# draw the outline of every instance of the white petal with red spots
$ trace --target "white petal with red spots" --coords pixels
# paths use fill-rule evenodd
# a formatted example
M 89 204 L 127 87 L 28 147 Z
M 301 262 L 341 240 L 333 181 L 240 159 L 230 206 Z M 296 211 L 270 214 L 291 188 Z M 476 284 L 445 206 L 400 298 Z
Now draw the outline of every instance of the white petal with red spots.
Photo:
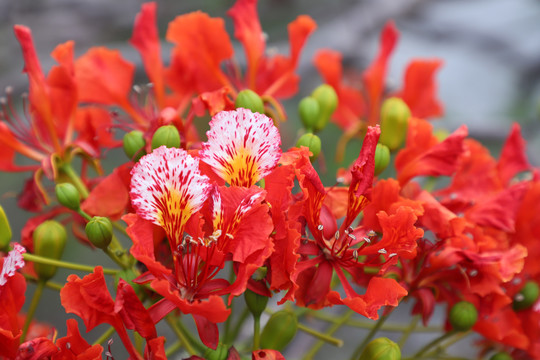
M 275 167 L 281 156 L 281 141 L 279 131 L 274 125 L 272 119 L 262 114 L 254 113 L 247 109 L 240 108 L 233 111 L 223 111 L 215 115 L 210 123 L 211 129 L 207 132 L 208 142 L 203 144 L 203 149 L 200 154 L 201 160 L 209 164 L 218 175 L 231 185 L 249 187 L 270 173 Z
M 140 159 L 132 170 L 131 191 L 132 203 L 138 215 L 164 228 L 170 240 L 178 244 L 181 240 L 184 226 L 193 213 L 200 210 L 209 193 L 211 187 L 208 178 L 199 172 L 199 160 L 192 157 L 184 150 L 162 146 Z

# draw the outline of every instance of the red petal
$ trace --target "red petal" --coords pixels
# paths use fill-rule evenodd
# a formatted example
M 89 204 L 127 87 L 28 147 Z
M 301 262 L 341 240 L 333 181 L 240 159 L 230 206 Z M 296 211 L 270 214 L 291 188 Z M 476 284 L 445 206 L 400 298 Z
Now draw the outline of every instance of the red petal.
M 369 119 L 368 124 L 373 125 L 377 123 L 379 118 L 379 110 L 384 90 L 388 60 L 398 40 L 399 34 L 393 22 L 389 21 L 386 24 L 381 33 L 381 47 L 376 58 L 369 68 L 364 71 L 363 78 L 364 86 L 366 90 L 370 110 L 369 111 Z
M 252 352 L 252 360 L 285 360 L 285 358 L 279 351 L 275 350 L 268 350 L 264 349 L 266 350 L 257 350 Z
M 139 52 L 142 58 L 144 66 L 149 78 L 153 85 L 153 89 L 159 109 L 164 107 L 164 71 L 161 59 L 161 52 L 160 41 L 156 24 L 156 12 L 157 4 L 154 2 L 146 3 L 141 6 L 141 11 L 136 17 L 132 36 L 130 42 Z
M 436 97 L 436 86 L 434 78 L 435 73 L 442 64 L 441 60 L 436 59 L 434 60 L 414 60 L 408 66 L 405 75 L 404 88 L 398 95 L 406 102 L 410 109 L 413 116 L 421 118 L 439 117 L 443 115 L 443 106 Z
M 0 356 L 4 356 L 8 358 L 14 358 L 20 343 L 20 338 L 22 334 L 22 330 L 19 325 L 17 315 L 24 304 L 25 298 L 26 284 L 23 274 L 16 273 L 6 281 L 7 283 L 0 287 Z M 3 268 L 4 259 L 0 259 L 0 262 Z
M 497 168 L 503 186 L 507 186 L 510 181 L 519 172 L 528 170 L 531 168 L 526 155 L 526 144 L 521 134 L 520 124 L 514 122 L 511 132 L 506 141 L 502 150 L 499 161 L 497 164 Z
M 392 279 L 375 277 L 370 280 L 364 295 L 342 299 L 338 293 L 334 291 L 331 291 L 328 296 L 329 301 L 335 304 L 343 304 L 347 306 L 351 309 L 360 314 L 374 320 L 378 320 L 378 310 L 383 306 L 397 306 L 401 298 L 407 295 L 407 291 L 394 280 Z
M 64 355 L 70 354 L 72 356 L 61 357 L 61 359 L 95 360 L 102 359 L 103 348 L 98 344 L 91 346 L 80 334 L 78 324 L 75 319 L 68 319 L 66 323 L 67 327 L 67 335 L 64 337 L 57 340 L 56 344 Z
M 76 78 L 79 85 L 79 100 L 83 102 L 97 103 L 107 105 L 117 105 L 121 107 L 137 120 L 136 115 L 129 102 L 129 95 L 131 91 L 132 83 L 134 75 L 135 66 L 122 58 L 119 51 L 99 47 L 91 49 L 77 60 L 75 64 Z
M 227 13 L 233 19 L 235 31 L 234 35 L 243 45 L 248 65 L 247 86 L 253 89 L 255 88 L 255 78 L 257 74 L 258 63 L 264 54 L 265 46 L 265 38 L 260 23 L 257 10 L 257 0 L 238 0 L 234 5 Z
M 139 299 L 133 288 L 128 283 L 121 279 L 120 280 L 117 288 L 117 292 L 115 304 L 115 311 L 121 315 L 124 323 L 128 329 L 133 329 L 138 332 L 146 341 L 157 337 L 156 329 L 147 309 L 144 306 Z
M 173 60 L 171 66 L 174 72 L 184 72 L 189 71 L 194 78 L 196 90 L 200 93 L 219 89 L 223 86 L 230 85 L 228 80 L 220 67 L 221 61 L 231 58 L 233 50 L 230 39 L 225 29 L 223 18 L 211 18 L 206 14 L 199 11 L 176 17 L 169 25 L 166 36 L 167 40 L 173 42 L 176 46 L 173 52 Z M 173 69 L 179 66 L 183 68 Z
M 104 178 L 90 193 L 88 197 L 81 206 L 82 210 L 93 216 L 100 216 L 109 217 L 113 220 L 118 220 L 125 211 L 129 204 L 129 183 L 130 177 L 129 175 L 130 169 L 124 166 L 114 170 L 113 173 Z
M 403 185 L 415 176 L 432 176 L 451 175 L 457 168 L 459 159 L 461 155 L 465 150 L 463 141 L 467 134 L 467 127 L 463 125 L 443 141 L 437 144 L 431 133 L 431 126 L 424 121 L 412 117 L 410 120 L 406 147 L 398 153 L 395 163 L 399 183 Z
M 67 282 L 60 292 L 61 302 L 67 313 L 73 313 L 82 318 L 88 330 L 92 330 L 95 327 L 105 322 L 111 324 L 115 323 L 114 301 L 109 294 L 103 274 L 102 268 L 98 266 L 94 269 L 94 273 L 89 274 L 81 279 L 76 275 L 73 274 L 68 277 Z
M 203 343 L 208 347 L 215 350 L 219 342 L 219 332 L 218 328 L 216 324 L 205 317 L 199 315 L 193 314 L 193 316 L 198 332 L 200 338 Z

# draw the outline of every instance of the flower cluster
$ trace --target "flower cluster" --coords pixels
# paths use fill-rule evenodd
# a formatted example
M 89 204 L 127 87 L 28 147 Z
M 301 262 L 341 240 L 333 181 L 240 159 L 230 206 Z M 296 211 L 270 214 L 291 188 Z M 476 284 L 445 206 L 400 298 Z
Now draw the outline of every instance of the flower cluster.
M 299 328 L 320 341 L 304 352 L 310 360 L 324 342 L 339 346 L 344 343 L 332 335 L 338 328 L 360 326 L 353 316 L 368 318 L 371 331 L 350 348 L 355 359 L 401 359 L 401 348 L 412 332 L 430 329 L 436 307 L 446 310 L 446 322 L 436 328 L 442 335 L 410 355 L 416 359 L 446 357 L 448 346 L 471 332 L 483 339 L 477 343 L 479 356 L 520 359 L 540 358 L 540 265 L 540 173 L 529 164 L 519 125 L 513 126 L 497 160 L 482 144 L 468 137 L 466 125 L 447 135 L 435 134 L 428 119 L 441 116 L 443 108 L 436 94 L 435 72 L 443 64 L 439 59 L 415 60 L 406 69 L 402 90 L 389 93 L 384 89 L 388 61 L 400 35 L 391 21 L 383 27 L 379 53 L 355 86 L 343 73 L 340 54 L 332 50 L 320 50 L 312 60 L 326 82 L 298 103 L 300 118 L 305 128 L 295 147 L 283 145 L 280 124 L 287 119 L 281 100 L 297 95 L 300 78 L 295 70 L 304 44 L 317 25 L 309 16 L 300 16 L 289 25 L 290 55 L 268 55 L 254 0 L 237 0 L 228 13 L 234 24 L 234 37 L 243 45 L 246 64 L 242 68 L 222 19 L 198 12 L 178 16 L 169 24 L 165 38 L 173 44 L 169 61 L 162 60 L 154 3 L 144 4 L 135 21 L 131 43 L 141 55 L 149 84 L 133 84 L 135 67 L 117 51 L 97 46 L 75 59 L 73 41 L 58 46 L 51 54 L 58 64 L 43 73 L 28 27 L 15 26 L 15 34 L 22 48 L 30 89 L 20 116 L 7 89 L 0 114 L 0 171 L 33 173 L 19 197 L 19 207 L 35 213 L 14 241 L 5 212 L 0 206 L 0 359 L 111 359 L 124 351 L 132 359 L 164 359 L 179 351 L 182 358 L 201 359 L 280 359 Z M 344 131 L 338 146 L 338 159 L 344 155 L 348 139 L 361 138 L 362 146 L 353 163 L 338 171 L 335 185 L 325 186 L 317 170 L 322 141 L 316 134 L 331 120 Z M 64 310 L 82 320 L 87 332 L 106 323 L 111 328 L 92 344 L 83 338 L 75 318 L 67 320 L 65 337 L 51 325 L 35 321 L 34 315 L 45 287 L 57 290 Z M 386 321 L 402 302 L 411 302 L 412 324 L 387 326 Z M 128 157 L 107 174 L 101 166 L 111 149 L 122 146 Z M 88 252 L 102 251 L 117 267 L 84 265 Z M 379 330 L 400 329 L 399 345 L 387 338 L 374 338 Z M 76 262 L 62 260 L 67 241 L 78 247 Z M 27 283 L 37 284 L 30 305 L 23 312 Z M 333 323 L 325 333 L 308 326 L 313 319 Z M 82 277 L 74 273 L 63 279 L 57 274 L 58 267 L 85 273 Z M 339 304 L 346 311 L 330 317 L 324 310 Z M 252 337 L 239 332 L 252 324 L 244 322 L 251 312 L 253 320 Z M 35 161 L 33 165 L 17 165 L 19 154 Z M 206 135 L 199 129 L 209 113 L 211 120 Z M 124 350 L 111 344 L 112 333 L 117 333 Z M 261 317 L 265 311 L 271 314 L 261 333 Z

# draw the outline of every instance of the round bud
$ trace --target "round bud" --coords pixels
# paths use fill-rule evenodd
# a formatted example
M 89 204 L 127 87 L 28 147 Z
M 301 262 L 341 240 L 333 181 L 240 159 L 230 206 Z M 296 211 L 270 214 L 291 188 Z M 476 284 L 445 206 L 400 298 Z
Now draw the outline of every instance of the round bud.
M 411 115 L 410 109 L 404 101 L 399 98 L 393 97 L 385 100 L 382 106 L 380 118 L 381 133 L 379 142 L 387 146 L 391 150 L 395 150 L 401 146 L 406 138 L 408 127 L 408 121 Z
M 264 104 L 261 98 L 258 94 L 251 90 L 246 89 L 239 92 L 236 99 L 235 104 L 235 108 L 242 108 L 249 109 L 253 112 L 256 112 L 261 114 L 265 114 Z
M 72 210 L 79 210 L 80 206 L 80 197 L 79 192 L 73 184 L 69 183 L 62 183 L 56 185 L 55 190 L 56 196 L 60 204 Z
M 304 127 L 308 130 L 313 130 L 319 118 L 320 110 L 319 102 L 314 98 L 310 96 L 303 98 L 299 103 L 298 107 L 298 111 L 300 119 Z
M 152 150 L 153 150 L 161 146 L 165 146 L 168 148 L 176 148 L 180 147 L 180 135 L 177 128 L 172 125 L 166 125 L 157 129 L 152 138 L 151 145 Z
M 513 360 L 512 357 L 505 352 L 501 352 L 497 353 L 492 356 L 491 356 L 489 360 Z
M 208 360 L 224 360 L 228 359 L 229 353 L 229 349 L 227 345 L 220 343 L 215 350 L 208 348 L 205 352 L 205 356 L 204 358 Z
M 0 204 L 0 251 L 7 251 L 11 240 L 12 238 L 12 233 L 9 222 L 2 206 Z
M 244 293 L 244 297 L 248 308 L 255 318 L 260 317 L 262 313 L 265 309 L 267 305 L 269 298 L 266 296 L 258 294 L 248 289 Z
M 382 337 L 371 341 L 366 347 L 360 356 L 359 360 L 401 360 L 401 352 L 399 347 L 396 343 L 385 337 Z
M 538 299 L 540 293 L 540 289 L 537 283 L 533 281 L 527 281 L 523 287 L 520 292 L 515 295 L 513 303 L 513 309 L 517 311 L 525 310 L 531 307 Z
M 123 147 L 124 151 L 128 158 L 135 162 L 137 162 L 140 158 L 146 154 L 145 148 L 146 144 L 143 134 L 141 131 L 134 130 L 124 135 L 123 142 Z
M 61 258 L 67 239 L 67 234 L 63 225 L 56 221 L 52 220 L 48 220 L 37 226 L 33 233 L 34 249 L 35 255 L 55 260 L 59 260 Z M 39 279 L 47 281 L 54 276 L 57 270 L 57 267 L 53 265 L 35 263 L 34 266 L 35 271 Z
M 374 163 L 375 161 L 375 176 L 377 176 L 384 171 L 390 162 L 390 151 L 388 147 L 382 144 L 378 143 L 376 147 L 375 156 Z
M 282 310 L 273 314 L 268 321 L 262 332 L 260 344 L 262 349 L 270 349 L 282 351 L 289 342 L 295 337 L 298 327 L 298 322 L 296 316 L 292 311 Z
M 113 233 L 113 229 L 111 221 L 105 217 L 95 216 L 86 224 L 85 231 L 87 236 L 89 240 L 92 244 L 98 248 L 103 249 L 107 248 L 110 243 L 112 239 Z
M 467 331 L 471 329 L 475 324 L 477 320 L 478 316 L 477 310 L 473 304 L 466 301 L 462 301 L 457 303 L 451 308 L 449 316 L 449 321 L 453 329 L 459 331 Z
M 296 147 L 300 147 L 303 146 L 308 147 L 312 154 L 312 156 L 310 156 L 310 160 L 313 162 L 319 155 L 321 151 L 321 141 L 319 137 L 318 136 L 311 133 L 306 133 L 299 138 L 296 144 Z
M 338 103 L 338 97 L 333 87 L 327 84 L 322 84 L 315 89 L 311 95 L 314 98 L 318 101 L 319 105 L 319 117 L 314 127 L 314 131 L 319 131 L 323 129 L 328 123 L 330 118 L 337 107 Z

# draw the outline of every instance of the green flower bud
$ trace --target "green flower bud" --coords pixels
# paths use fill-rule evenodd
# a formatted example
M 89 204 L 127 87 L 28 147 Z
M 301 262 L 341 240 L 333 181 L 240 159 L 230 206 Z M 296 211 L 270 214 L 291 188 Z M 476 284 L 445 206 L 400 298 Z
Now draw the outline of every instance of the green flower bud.
M 497 353 L 492 356 L 491 356 L 489 360 L 513 360 L 512 357 L 505 352 L 501 352 Z
M 248 308 L 255 318 L 260 317 L 262 313 L 265 309 L 267 305 L 269 298 L 266 296 L 258 294 L 248 289 L 244 293 L 244 297 Z
M 533 281 L 527 281 L 519 293 L 515 295 L 513 303 L 513 309 L 517 311 L 525 310 L 531 307 L 538 299 L 540 293 L 540 289 L 537 283 Z
M 477 309 L 475 307 L 472 303 L 466 301 L 462 301 L 457 303 L 451 308 L 449 316 L 449 321 L 453 329 L 459 331 L 467 331 L 473 327 L 477 321 L 478 315 Z
M 4 251 L 8 250 L 9 245 L 12 238 L 12 233 L 9 222 L 2 206 L 0 204 L 0 251 Z
M 382 106 L 380 118 L 381 133 L 379 142 L 387 146 L 391 150 L 395 150 L 401 146 L 406 138 L 408 127 L 408 121 L 411 115 L 410 109 L 402 99 L 394 97 L 385 100 Z
M 80 195 L 78 190 L 73 184 L 69 183 L 62 183 L 56 185 L 55 190 L 56 196 L 60 204 L 72 210 L 79 210 L 80 206 Z
M 56 221 L 52 220 L 48 220 L 40 224 L 33 232 L 34 250 L 35 255 L 55 260 L 59 260 L 62 256 L 67 239 L 67 234 L 63 225 Z M 53 265 L 35 263 L 34 266 L 35 271 L 39 279 L 47 281 L 53 277 L 57 271 L 57 267 Z
M 261 98 L 258 94 L 251 90 L 246 89 L 239 92 L 236 99 L 235 104 L 235 108 L 242 108 L 249 109 L 253 112 L 256 112 L 261 114 L 265 114 L 264 104 Z
M 314 127 L 314 131 L 319 131 L 323 129 L 328 123 L 333 113 L 337 107 L 338 103 L 338 97 L 333 87 L 327 84 L 322 84 L 315 89 L 312 93 L 311 96 L 317 100 L 319 104 L 319 117 Z
M 290 311 L 282 310 L 273 314 L 268 321 L 262 332 L 260 344 L 262 349 L 270 349 L 282 351 L 291 340 L 295 337 L 298 327 L 298 322 L 295 314 Z
M 385 337 L 382 337 L 371 341 L 366 347 L 360 356 L 359 360 L 401 360 L 401 352 L 399 347 L 396 343 Z
M 85 228 L 86 235 L 92 244 L 98 248 L 103 249 L 107 248 L 110 243 L 112 239 L 113 233 L 113 229 L 111 221 L 107 217 L 94 216 L 87 224 Z
M 300 119 L 304 127 L 308 130 L 312 131 L 318 121 L 320 113 L 320 107 L 319 103 L 314 97 L 309 96 L 303 98 L 300 102 L 298 106 L 298 111 Z
M 229 354 L 229 349 L 227 345 L 220 343 L 216 349 L 214 350 L 210 348 L 206 350 L 204 355 L 206 360 L 225 360 L 228 358 Z
M 151 145 L 152 150 L 164 145 L 169 148 L 176 148 L 180 147 L 180 135 L 176 127 L 172 125 L 166 125 L 157 129 L 152 138 Z
M 123 141 L 123 145 L 124 151 L 128 158 L 135 162 L 137 162 L 140 158 L 146 154 L 145 148 L 146 144 L 143 134 L 141 131 L 134 130 L 124 135 Z
M 314 155 L 310 156 L 310 158 L 312 162 L 318 157 L 321 151 L 321 141 L 319 137 L 318 136 L 311 133 L 306 133 L 299 138 L 296 144 L 296 147 L 300 147 L 303 146 L 308 147 L 312 154 Z
M 375 156 L 375 176 L 377 176 L 384 171 L 390 162 L 390 152 L 389 148 L 385 145 L 378 143 L 376 147 Z

